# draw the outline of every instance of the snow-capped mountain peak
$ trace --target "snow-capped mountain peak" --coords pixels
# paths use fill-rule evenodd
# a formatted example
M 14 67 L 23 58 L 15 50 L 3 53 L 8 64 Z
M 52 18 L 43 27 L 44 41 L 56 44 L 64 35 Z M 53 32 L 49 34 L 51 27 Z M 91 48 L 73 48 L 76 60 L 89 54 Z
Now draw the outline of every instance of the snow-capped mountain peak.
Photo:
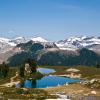
M 16 40 L 25 38 L 23 37 L 18 37 L 16 38 L 14 39 Z
M 78 49 L 85 48 L 91 49 L 95 49 L 95 46 L 100 45 L 100 37 L 96 37 L 90 36 L 92 37 L 86 36 L 76 36 L 74 37 L 70 37 L 64 40 L 61 40 L 57 42 L 52 42 L 48 41 L 45 39 L 41 37 L 26 38 L 24 37 L 18 37 L 14 39 L 0 38 L 0 52 L 3 51 L 3 52 L 10 49 L 11 48 L 15 47 L 17 44 L 23 43 L 27 43 L 29 41 L 33 41 L 35 43 L 39 42 L 39 43 L 47 45 L 49 45 L 49 47 L 53 47 L 54 46 L 50 46 L 54 43 L 54 45 L 58 46 L 56 47 L 59 48 L 61 50 L 72 50 L 70 51 L 74 50 L 74 51 Z
M 0 37 L 0 42 L 6 42 L 11 41 L 9 39 Z
M 15 46 L 17 45 L 9 40 L 11 39 L 4 38 L 0 38 L 0 43 L 1 41 L 2 46 L 6 44 L 6 45 Z
M 25 43 L 29 41 L 29 39 L 27 39 L 24 37 L 17 37 L 17 38 L 10 40 L 16 44 L 16 45 L 21 43 Z
M 43 43 L 47 42 L 49 42 L 41 37 L 34 37 L 36 38 L 31 38 L 32 41 L 37 42 L 45 42 Z
M 77 37 L 70 37 L 64 40 L 61 40 L 56 43 L 57 46 L 61 49 L 65 48 L 64 49 L 66 50 L 70 49 L 74 50 L 82 48 L 88 48 L 93 46 L 94 45 L 100 45 L 100 38 L 96 37 L 91 36 L 93 37 L 83 36 L 77 36 L 79 37 L 75 36 Z

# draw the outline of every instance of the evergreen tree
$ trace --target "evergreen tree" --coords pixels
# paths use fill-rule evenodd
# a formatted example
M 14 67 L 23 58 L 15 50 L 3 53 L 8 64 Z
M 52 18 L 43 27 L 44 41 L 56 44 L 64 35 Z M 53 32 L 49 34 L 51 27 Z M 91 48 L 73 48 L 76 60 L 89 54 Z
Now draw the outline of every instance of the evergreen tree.
M 31 68 L 31 73 L 36 72 L 37 64 L 33 59 L 28 59 L 23 62 L 22 63 L 19 68 L 19 75 L 22 77 L 24 77 L 25 73 L 25 64 L 29 64 L 30 70 Z
M 4 61 L 0 66 L 0 76 L 3 77 L 7 77 L 9 71 L 9 67 Z
M 19 75 L 22 77 L 24 77 L 24 69 L 25 71 L 24 66 L 20 66 L 19 69 Z
M 32 73 L 35 72 L 36 72 L 37 67 L 37 63 L 32 59 L 28 59 L 27 62 L 27 64 L 28 62 L 31 69 Z
M 96 66 L 96 68 L 100 68 L 100 63 L 97 63 Z

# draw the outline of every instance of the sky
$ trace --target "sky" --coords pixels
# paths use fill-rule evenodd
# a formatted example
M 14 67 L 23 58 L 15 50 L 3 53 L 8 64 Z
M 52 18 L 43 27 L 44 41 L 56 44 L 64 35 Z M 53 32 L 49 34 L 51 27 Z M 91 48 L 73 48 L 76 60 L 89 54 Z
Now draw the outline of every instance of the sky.
M 47 39 L 52 40 L 58 40 L 66 38 L 72 36 L 80 36 L 84 35 L 91 36 L 99 36 L 100 32 L 100 0 L 0 0 L 0 36 L 3 37 L 12 38 L 20 36 L 29 37 L 35 37 L 40 36 Z

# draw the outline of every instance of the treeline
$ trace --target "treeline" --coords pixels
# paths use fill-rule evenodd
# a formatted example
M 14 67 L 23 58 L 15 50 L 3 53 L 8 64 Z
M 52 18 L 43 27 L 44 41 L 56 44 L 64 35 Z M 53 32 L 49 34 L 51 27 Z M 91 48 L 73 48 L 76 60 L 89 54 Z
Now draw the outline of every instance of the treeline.
M 45 53 L 46 52 L 42 50 L 43 48 L 44 47 L 40 44 L 39 43 L 33 44 L 30 42 L 28 44 L 24 44 L 27 46 L 24 47 L 22 44 L 22 48 L 25 48 L 27 47 L 28 51 L 27 49 L 27 52 L 22 52 L 13 56 L 12 57 L 8 59 L 9 63 L 9 65 L 13 66 L 17 66 L 19 64 L 24 60 L 29 58 L 33 59 L 37 61 L 38 65 L 42 65 L 57 66 L 70 66 L 79 65 L 94 66 L 99 67 L 100 63 L 100 55 L 99 55 L 92 51 L 84 48 L 78 51 L 80 53 L 77 55 L 72 54 L 70 55 L 68 54 L 67 56 L 65 52 L 65 54 L 60 51 L 61 50 L 54 52 L 47 52 Z M 43 51 L 44 53 L 42 53 Z
M 36 61 L 38 55 L 37 52 L 38 51 L 42 50 L 44 47 L 39 43 L 32 44 L 32 41 L 28 41 L 30 42 L 24 44 L 24 43 L 17 45 L 17 47 L 21 47 L 24 51 L 20 53 L 16 54 L 8 59 L 9 65 L 12 66 L 20 66 L 18 65 L 22 64 L 22 62 L 26 61 L 28 59 L 32 59 Z
M 55 66 L 53 65 L 60 66 L 68 66 L 81 65 L 92 66 L 96 66 L 97 67 L 98 66 L 99 68 L 100 62 L 100 56 L 98 55 L 94 52 L 90 50 L 83 48 L 85 49 L 83 49 L 79 51 L 79 55 L 66 55 L 62 54 L 58 51 L 59 52 L 49 52 L 43 55 L 39 61 L 38 60 L 38 64 L 43 65 L 48 65 Z

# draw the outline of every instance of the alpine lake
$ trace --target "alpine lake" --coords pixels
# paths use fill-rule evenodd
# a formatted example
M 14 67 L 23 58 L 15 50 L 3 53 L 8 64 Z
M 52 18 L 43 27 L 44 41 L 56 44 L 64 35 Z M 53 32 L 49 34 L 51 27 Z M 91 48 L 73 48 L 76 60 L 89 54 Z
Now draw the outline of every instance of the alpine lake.
M 39 79 L 33 80 L 27 80 L 29 79 L 25 80 L 24 80 L 23 84 L 16 84 L 16 88 L 24 87 L 25 88 L 45 88 L 58 86 L 71 83 L 76 83 L 81 81 L 79 79 L 75 79 L 64 77 L 58 76 L 50 75 L 50 73 L 54 73 L 56 71 L 54 69 L 44 68 L 38 68 L 37 71 L 43 74 L 45 74 L 45 76 Z

